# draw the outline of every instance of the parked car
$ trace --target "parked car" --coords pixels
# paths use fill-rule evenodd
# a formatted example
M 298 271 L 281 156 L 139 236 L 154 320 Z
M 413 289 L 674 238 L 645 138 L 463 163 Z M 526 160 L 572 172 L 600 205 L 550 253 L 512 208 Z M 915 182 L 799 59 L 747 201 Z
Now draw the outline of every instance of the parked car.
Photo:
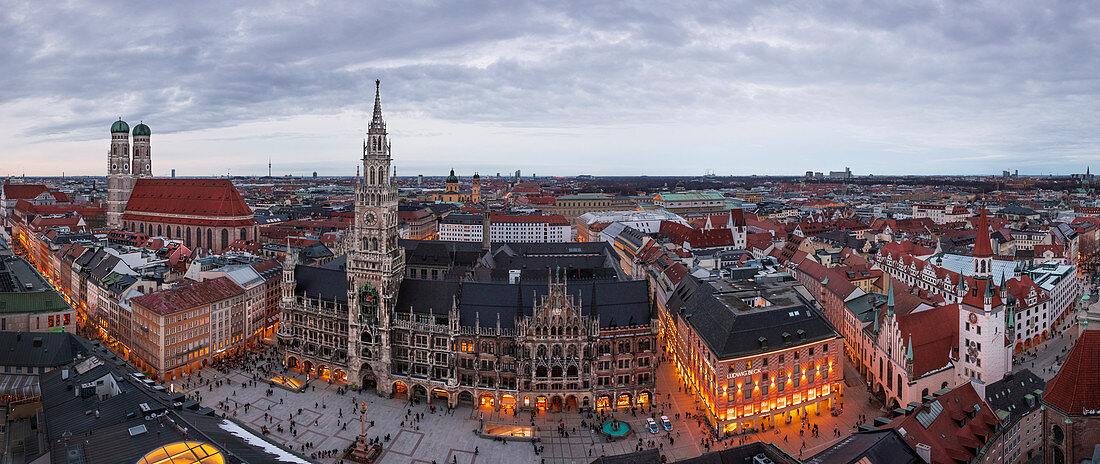
M 673 427 L 672 424 L 667 416 L 661 416 L 660 420 L 661 424 L 666 431 L 672 431 Z
M 660 431 L 659 430 L 658 426 L 655 420 L 651 418 L 646 418 L 647 429 L 648 429 L 650 433 L 656 434 Z

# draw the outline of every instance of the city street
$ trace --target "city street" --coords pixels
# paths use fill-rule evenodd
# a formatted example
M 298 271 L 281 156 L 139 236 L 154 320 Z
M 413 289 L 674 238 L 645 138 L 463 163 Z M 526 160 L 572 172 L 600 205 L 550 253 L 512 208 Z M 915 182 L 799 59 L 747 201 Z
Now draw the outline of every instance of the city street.
M 1087 311 L 1078 311 L 1076 315 L 1067 316 L 1062 324 L 1054 331 L 1056 335 L 1042 344 L 1032 353 L 1024 353 L 1023 360 L 1012 368 L 1014 373 L 1026 368 L 1030 370 L 1044 380 L 1050 380 L 1057 372 L 1066 356 L 1072 348 L 1080 334 L 1080 329 L 1077 318 L 1084 317 L 1092 319 L 1089 324 L 1093 328 L 1100 326 L 1100 303 L 1092 303 Z M 1096 301 L 1094 297 L 1092 301 Z

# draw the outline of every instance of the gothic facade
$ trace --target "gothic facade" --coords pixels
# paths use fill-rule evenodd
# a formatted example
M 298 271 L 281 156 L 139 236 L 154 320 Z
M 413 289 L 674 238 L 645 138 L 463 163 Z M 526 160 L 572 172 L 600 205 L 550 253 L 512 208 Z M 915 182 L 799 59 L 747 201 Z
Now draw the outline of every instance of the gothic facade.
M 377 81 L 374 112 L 363 150 L 363 172 L 356 185 L 355 222 L 347 243 L 346 255 L 319 267 L 299 265 L 295 253 L 288 254 L 284 268 L 279 335 L 286 366 L 308 375 L 376 390 L 379 394 L 403 395 L 500 408 L 573 409 L 587 407 L 629 407 L 651 403 L 655 384 L 656 330 L 646 282 L 597 279 L 570 282 L 566 270 L 548 272 L 550 278 L 527 282 L 406 279 L 406 250 L 398 243 L 397 192 Z

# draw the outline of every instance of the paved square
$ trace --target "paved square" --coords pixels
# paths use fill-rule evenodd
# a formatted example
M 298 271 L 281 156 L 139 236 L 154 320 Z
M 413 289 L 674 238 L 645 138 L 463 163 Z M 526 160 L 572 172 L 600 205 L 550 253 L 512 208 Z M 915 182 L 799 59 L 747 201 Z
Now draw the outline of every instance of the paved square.
M 389 451 L 410 456 L 414 456 L 417 448 L 423 438 L 423 434 L 406 430 L 402 430 L 397 434 L 389 448 Z
M 338 457 L 319 458 L 310 456 L 319 451 L 344 450 L 365 427 L 368 438 L 381 440 L 384 452 L 378 462 L 382 464 L 438 463 L 502 464 L 526 463 L 569 464 L 586 463 L 599 456 L 627 453 L 643 447 L 656 447 L 671 461 L 697 456 L 705 451 L 701 441 L 711 436 L 696 421 L 685 418 L 698 410 L 694 399 L 679 389 L 680 384 L 672 369 L 663 364 L 658 367 L 658 390 L 655 394 L 653 408 L 615 411 L 613 417 L 629 425 L 635 432 L 624 440 L 608 441 L 591 430 L 592 417 L 575 411 L 539 414 L 533 422 L 527 412 L 515 415 L 464 406 L 451 411 L 437 408 L 434 412 L 424 403 L 414 404 L 402 399 L 381 398 L 375 393 L 339 392 L 339 386 L 315 380 L 301 393 L 274 388 L 270 397 L 265 393 L 270 388 L 262 376 L 256 376 L 256 385 L 244 386 L 255 377 L 248 370 L 232 369 L 226 374 L 209 368 L 202 371 L 203 381 L 191 380 L 186 391 L 192 395 L 199 394 L 202 403 L 258 432 L 266 425 L 271 441 L 282 444 L 311 461 L 328 464 L 338 462 Z M 882 414 L 868 403 L 868 394 L 858 375 L 849 366 L 846 370 L 847 388 L 842 399 L 844 413 L 839 417 L 824 416 L 812 417 L 811 422 L 819 425 L 823 437 L 811 438 L 807 433 L 804 450 L 799 421 L 760 434 L 735 437 L 715 442 L 711 450 L 759 440 L 774 442 L 793 456 L 809 456 L 839 440 L 831 435 L 835 426 L 844 432 L 854 431 L 856 415 L 864 413 L 872 418 Z M 535 425 L 541 451 L 537 455 L 533 443 L 521 441 L 508 442 L 482 438 L 476 435 L 480 419 L 486 423 Z M 668 415 L 674 424 L 673 431 L 651 434 L 645 430 L 645 418 Z M 569 437 L 558 436 L 558 423 L 563 424 Z M 361 423 L 359 410 L 364 402 L 367 408 Z M 290 432 L 291 415 L 295 423 L 296 437 Z M 273 420 L 264 420 L 264 413 L 272 415 Z M 422 420 L 413 420 L 416 414 L 422 414 Z M 302 445 L 313 442 L 313 449 Z M 304 377 L 288 374 L 304 381 Z M 246 413 L 244 404 L 251 404 Z

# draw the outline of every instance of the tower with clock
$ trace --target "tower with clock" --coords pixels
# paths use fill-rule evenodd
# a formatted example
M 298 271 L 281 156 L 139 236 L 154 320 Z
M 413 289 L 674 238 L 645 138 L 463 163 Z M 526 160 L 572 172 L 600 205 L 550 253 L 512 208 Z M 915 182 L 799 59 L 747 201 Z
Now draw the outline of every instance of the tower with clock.
M 363 146 L 363 171 L 356 181 L 355 206 L 355 221 L 349 238 L 351 245 L 347 254 L 348 306 L 348 382 L 363 385 L 373 383 L 380 389 L 387 389 L 390 358 L 389 330 L 398 292 L 405 270 L 405 253 L 398 243 L 398 191 L 391 165 L 390 147 L 380 105 L 380 81 L 376 80 L 376 91 L 373 114 Z

